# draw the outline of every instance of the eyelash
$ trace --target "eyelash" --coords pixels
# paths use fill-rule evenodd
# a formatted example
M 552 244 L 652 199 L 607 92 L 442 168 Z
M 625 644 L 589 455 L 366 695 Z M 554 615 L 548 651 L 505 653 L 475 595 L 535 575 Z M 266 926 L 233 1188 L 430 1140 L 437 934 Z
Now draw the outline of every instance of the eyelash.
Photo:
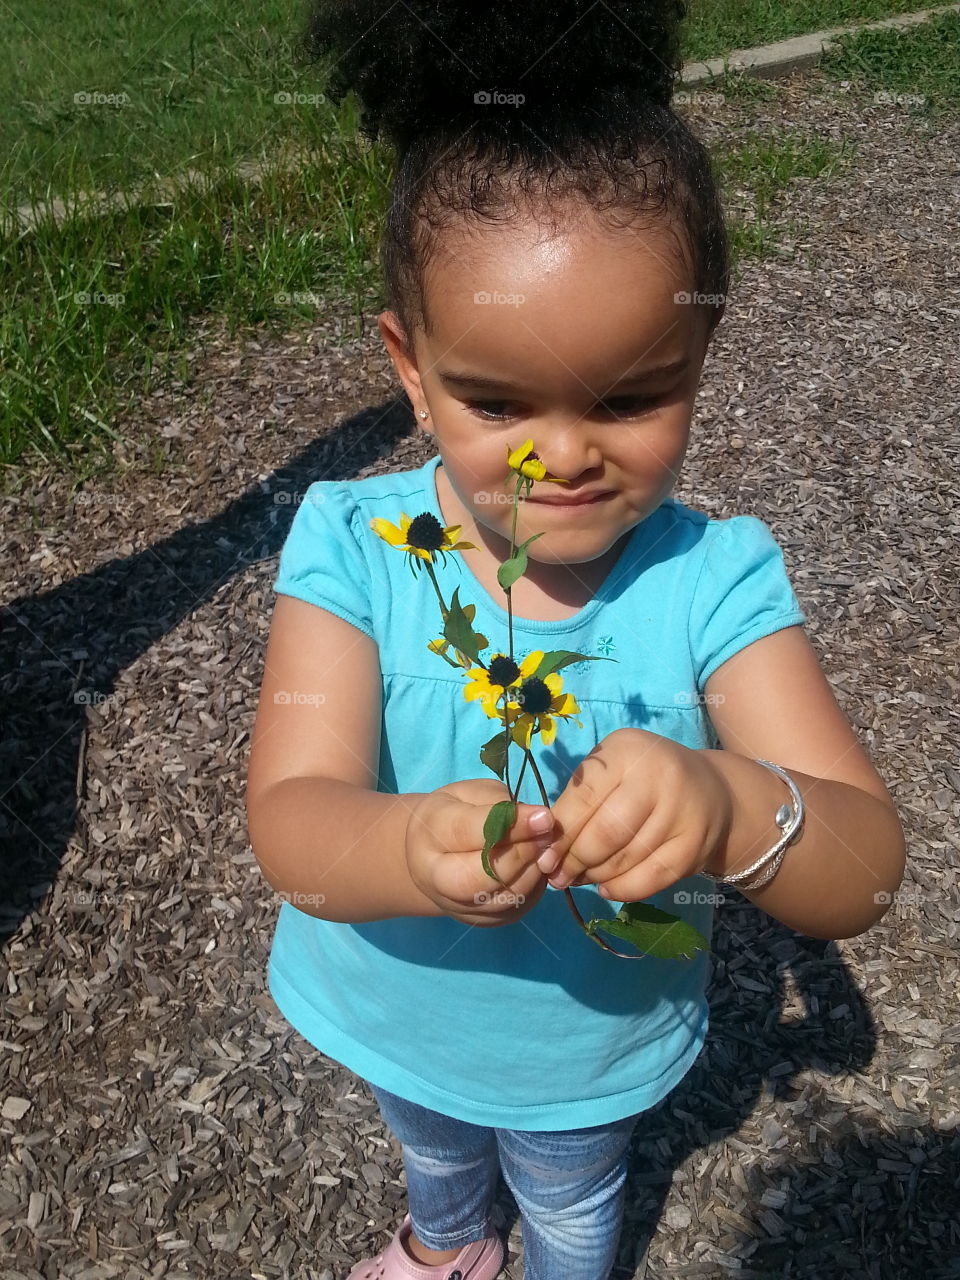
M 488 422 L 500 422 L 504 423 L 510 421 L 512 415 L 488 415 L 484 410 L 483 406 L 493 404 L 507 404 L 511 402 L 498 400 L 484 402 L 472 401 L 466 402 L 467 410 L 482 420 Z M 640 397 L 626 397 L 625 400 L 643 407 L 631 414 L 621 415 L 615 415 L 620 418 L 638 416 L 642 412 L 656 404 L 659 397 L 644 398 Z

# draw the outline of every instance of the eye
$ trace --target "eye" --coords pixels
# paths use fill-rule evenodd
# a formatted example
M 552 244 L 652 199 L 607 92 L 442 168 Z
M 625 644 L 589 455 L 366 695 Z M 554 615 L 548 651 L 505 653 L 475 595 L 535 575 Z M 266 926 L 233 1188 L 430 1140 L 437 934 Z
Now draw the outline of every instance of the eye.
M 652 409 L 660 397 L 635 397 L 619 397 L 615 401 L 599 402 L 618 418 L 630 418 Z M 504 401 L 470 401 L 465 403 L 468 411 L 485 421 L 496 422 L 508 422 L 513 415 L 494 412 L 495 410 L 511 403 Z M 616 403 L 630 406 L 626 412 L 619 412 L 613 407 Z
M 606 402 L 607 406 L 618 417 L 634 417 L 653 408 L 657 403 L 659 397 L 643 397 L 635 396 Z M 611 407 L 617 403 L 622 403 L 633 407 L 626 412 L 618 412 Z
M 489 406 L 500 406 L 510 403 L 502 401 L 476 402 L 473 401 L 465 403 L 468 410 L 485 421 L 507 421 L 511 415 L 507 414 L 497 414 L 488 412 Z

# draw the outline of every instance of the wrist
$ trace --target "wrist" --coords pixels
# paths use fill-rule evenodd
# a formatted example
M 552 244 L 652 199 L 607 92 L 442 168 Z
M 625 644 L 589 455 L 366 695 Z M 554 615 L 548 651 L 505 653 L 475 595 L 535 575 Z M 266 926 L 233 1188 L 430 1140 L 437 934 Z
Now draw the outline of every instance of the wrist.
M 776 774 L 755 759 L 728 751 L 711 749 L 702 752 L 725 786 L 730 798 L 730 814 L 722 835 L 703 868 L 704 872 L 721 880 L 746 869 L 779 840 L 782 834 L 775 821 L 775 816 L 784 800 L 784 783 Z
M 436 793 L 427 792 L 418 794 L 408 794 L 408 798 L 417 802 L 409 806 L 403 844 L 404 862 L 410 886 L 417 901 L 415 910 L 407 913 L 422 916 L 440 917 L 446 913 L 434 896 L 429 879 L 425 874 L 423 851 L 424 843 L 422 836 L 425 829 L 429 829 L 429 819 L 426 813 Z

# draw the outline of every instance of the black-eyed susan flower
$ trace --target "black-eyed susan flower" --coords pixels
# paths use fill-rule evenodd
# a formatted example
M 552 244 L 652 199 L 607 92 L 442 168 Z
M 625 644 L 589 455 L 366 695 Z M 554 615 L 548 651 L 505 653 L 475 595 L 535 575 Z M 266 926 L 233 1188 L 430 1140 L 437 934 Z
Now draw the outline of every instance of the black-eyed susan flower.
M 492 657 L 487 667 L 473 667 L 468 670 L 470 681 L 463 689 L 465 699 L 469 701 L 478 700 L 482 708 L 489 717 L 495 718 L 502 715 L 497 705 L 506 688 L 513 686 L 520 676 L 521 668 L 507 655 L 499 653 Z
M 556 483 L 569 483 L 566 480 L 548 476 L 545 465 L 533 448 L 533 440 L 529 439 L 516 450 L 511 450 L 510 446 L 506 444 L 508 466 L 514 471 L 531 481 L 547 480 Z
M 451 526 L 444 528 L 432 513 L 424 512 L 413 518 L 401 511 L 399 527 L 384 518 L 377 517 L 370 520 L 370 526 L 384 541 L 409 553 L 413 565 L 413 558 L 432 564 L 436 554 L 467 549 L 476 549 L 475 544 L 458 540 L 462 525 Z
M 529 749 L 532 736 L 536 730 L 546 746 L 555 739 L 558 719 L 575 716 L 581 710 L 572 694 L 563 692 L 562 677 L 555 671 L 540 678 L 533 675 L 545 655 L 542 651 L 533 651 L 520 664 L 518 680 L 510 688 L 516 688 L 517 698 L 507 703 L 507 716 L 511 726 L 511 736 L 516 743 L 525 749 Z M 578 728 L 583 724 L 577 719 Z

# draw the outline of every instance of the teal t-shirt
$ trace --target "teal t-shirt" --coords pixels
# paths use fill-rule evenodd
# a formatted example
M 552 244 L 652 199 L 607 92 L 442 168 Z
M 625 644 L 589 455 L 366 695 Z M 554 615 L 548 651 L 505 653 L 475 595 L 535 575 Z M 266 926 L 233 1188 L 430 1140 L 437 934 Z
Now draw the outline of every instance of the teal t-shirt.
M 708 953 L 673 961 L 623 959 L 602 949 L 579 929 L 561 892 L 549 887 L 537 907 L 510 925 L 483 930 L 446 918 L 403 917 L 353 924 L 313 918 L 286 901 L 281 904 L 268 969 L 269 990 L 282 1014 L 316 1048 L 375 1085 L 445 1114 L 484 1126 L 551 1131 L 604 1124 L 656 1105 L 683 1077 L 701 1051 L 708 1027 Z M 779 546 L 763 521 L 746 515 L 716 521 L 669 498 L 634 528 L 621 556 L 588 606 L 557 622 L 514 619 L 514 655 L 563 648 L 617 661 L 583 662 L 563 668 L 564 688 L 576 696 L 581 724 L 560 719 L 553 744 L 534 741 L 534 754 L 552 804 L 579 763 L 599 741 L 620 727 L 640 727 L 696 749 L 719 746 L 702 701 L 705 681 L 714 670 L 746 644 L 806 619 L 789 582 Z M 417 469 L 350 481 L 319 481 L 308 486 L 282 550 L 274 589 L 329 610 L 377 642 L 383 701 L 378 791 L 389 793 L 425 792 L 457 780 L 495 776 L 478 759 L 496 724 L 461 694 L 466 678 L 426 647 L 441 634 L 439 604 L 427 574 L 410 574 L 407 554 L 385 543 L 370 527 L 369 520 L 430 512 L 443 524 L 435 482 L 439 455 Z M 471 572 L 469 551 L 451 554 L 436 567 L 444 599 L 477 604 L 474 627 L 488 638 L 491 653 L 509 649 L 506 598 L 492 599 Z M 715 883 L 698 874 L 648 899 L 711 937 Z M 591 885 L 572 889 L 582 916 L 615 916 L 622 903 L 604 900 Z M 542 803 L 535 779 L 527 769 L 519 800 Z M 522 754 L 515 748 L 510 774 L 516 779 Z

